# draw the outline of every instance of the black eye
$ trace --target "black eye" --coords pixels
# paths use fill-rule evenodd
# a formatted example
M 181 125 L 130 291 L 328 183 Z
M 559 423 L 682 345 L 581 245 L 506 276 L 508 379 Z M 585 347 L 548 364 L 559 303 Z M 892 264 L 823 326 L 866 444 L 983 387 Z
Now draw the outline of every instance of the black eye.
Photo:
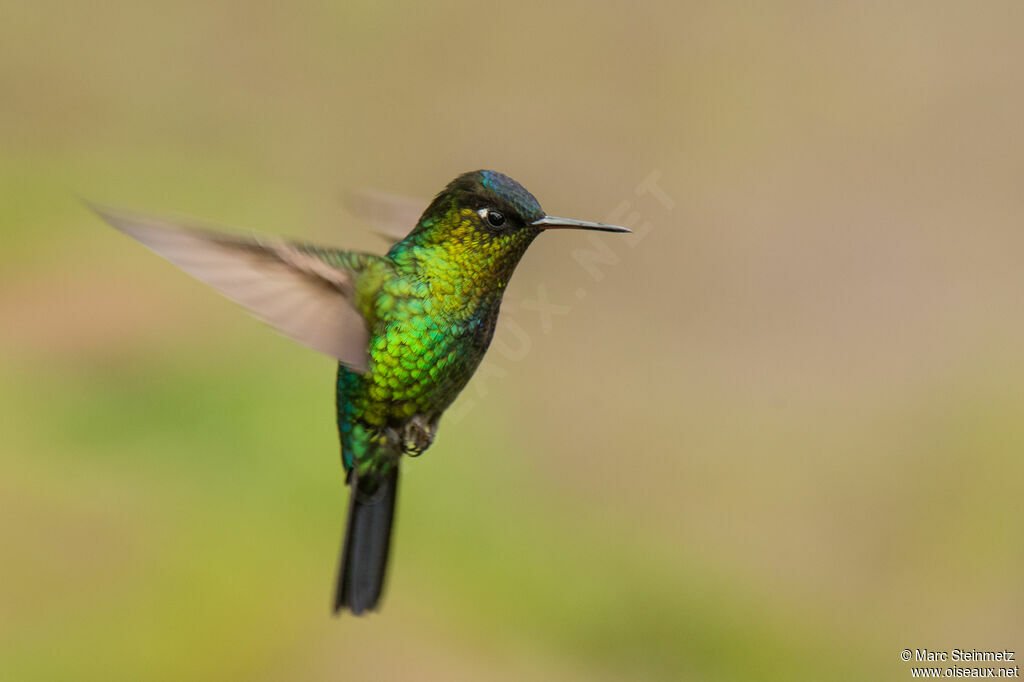
M 486 219 L 491 226 L 497 228 L 502 226 L 505 222 L 505 216 L 501 212 L 494 210 L 488 210 L 486 214 Z

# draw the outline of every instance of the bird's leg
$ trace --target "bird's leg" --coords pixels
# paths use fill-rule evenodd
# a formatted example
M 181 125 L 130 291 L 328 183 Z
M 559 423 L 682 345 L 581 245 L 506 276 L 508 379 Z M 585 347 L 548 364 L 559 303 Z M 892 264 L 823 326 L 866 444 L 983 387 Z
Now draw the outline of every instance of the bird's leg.
M 416 415 L 407 422 L 404 427 L 402 439 L 404 453 L 414 457 L 420 455 L 432 443 L 437 426 L 437 418 L 429 419 L 423 415 Z

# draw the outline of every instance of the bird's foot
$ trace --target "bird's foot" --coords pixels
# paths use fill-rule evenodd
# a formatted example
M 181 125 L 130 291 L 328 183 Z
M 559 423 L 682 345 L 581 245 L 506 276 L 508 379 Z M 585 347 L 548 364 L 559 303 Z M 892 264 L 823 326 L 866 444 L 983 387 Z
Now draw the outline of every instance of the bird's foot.
M 437 425 L 437 420 L 431 421 L 420 415 L 416 415 L 405 425 L 402 436 L 403 450 L 405 454 L 414 457 L 419 455 L 430 446 L 433 440 Z

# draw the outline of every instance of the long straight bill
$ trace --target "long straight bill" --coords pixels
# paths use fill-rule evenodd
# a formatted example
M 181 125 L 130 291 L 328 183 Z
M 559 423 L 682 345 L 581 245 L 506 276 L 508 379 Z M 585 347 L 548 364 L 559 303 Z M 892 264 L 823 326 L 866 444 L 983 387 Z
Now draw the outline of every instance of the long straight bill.
M 533 222 L 532 225 L 538 227 L 543 230 L 554 229 L 581 229 L 621 233 L 629 233 L 632 231 L 627 228 L 610 224 L 550 216 L 546 216 Z

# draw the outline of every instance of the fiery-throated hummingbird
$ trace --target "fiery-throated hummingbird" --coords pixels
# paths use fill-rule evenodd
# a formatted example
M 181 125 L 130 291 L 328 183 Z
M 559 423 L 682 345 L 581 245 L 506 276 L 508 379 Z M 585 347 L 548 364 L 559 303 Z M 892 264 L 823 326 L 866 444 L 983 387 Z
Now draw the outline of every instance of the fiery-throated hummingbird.
M 343 465 L 351 493 L 334 604 L 335 613 L 347 608 L 356 615 L 376 608 L 384 585 L 401 455 L 419 455 L 432 443 L 440 417 L 471 378 L 492 339 L 503 293 L 515 268 L 528 246 L 543 231 L 559 227 L 629 233 L 625 227 L 547 216 L 533 195 L 507 175 L 483 169 L 458 176 L 430 203 L 410 233 L 382 256 L 338 250 L 272 238 L 249 238 L 101 209 L 96 210 L 107 222 L 213 287 L 286 335 L 337 360 L 336 407 Z

